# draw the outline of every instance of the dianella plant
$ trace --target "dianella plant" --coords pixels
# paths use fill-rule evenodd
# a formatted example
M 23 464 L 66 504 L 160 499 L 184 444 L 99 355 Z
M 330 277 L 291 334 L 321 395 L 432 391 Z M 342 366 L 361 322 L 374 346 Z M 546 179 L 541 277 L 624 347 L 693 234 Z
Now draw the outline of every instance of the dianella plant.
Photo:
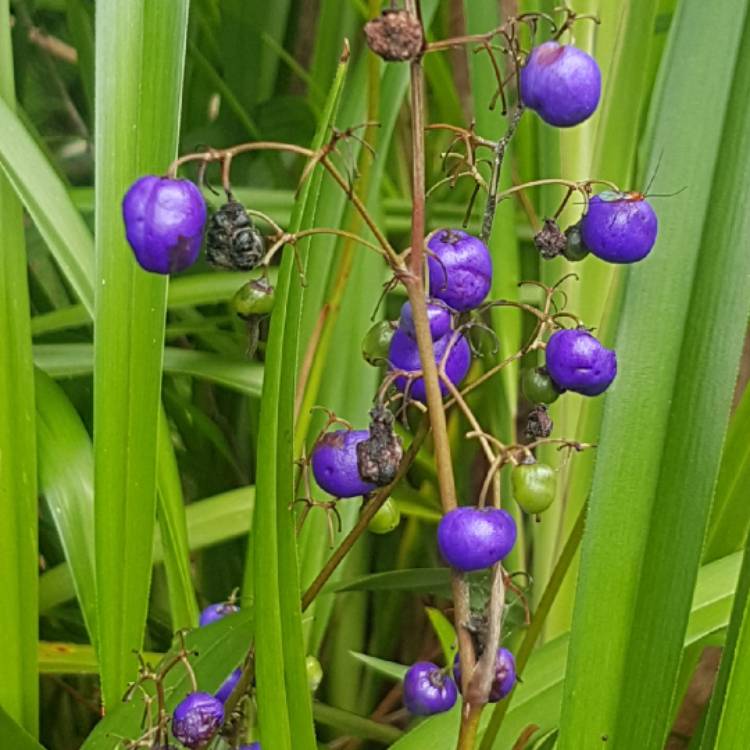
M 619 750 L 745 748 L 750 734 L 749 507 L 744 490 L 750 475 L 750 407 L 745 340 L 750 297 L 750 10 L 745 0 L 587 0 L 560 6 L 541 0 L 296 1 L 190 0 L 0 0 L 0 289 L 2 293 L 0 476 L 0 629 L 7 654 L 0 687 L 0 746 L 22 750 L 349 750 L 390 747 L 402 750 Z

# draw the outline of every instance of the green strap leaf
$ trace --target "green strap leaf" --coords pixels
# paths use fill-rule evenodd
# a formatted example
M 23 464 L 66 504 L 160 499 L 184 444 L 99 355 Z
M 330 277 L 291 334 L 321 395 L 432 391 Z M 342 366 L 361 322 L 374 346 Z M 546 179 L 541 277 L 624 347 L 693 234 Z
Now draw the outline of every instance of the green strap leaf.
M 7 747 L 17 750 L 45 750 L 42 746 L 29 734 L 12 719 L 0 705 L 0 735 Z
M 255 494 L 253 486 L 247 486 L 192 503 L 185 508 L 188 543 L 189 551 L 197 551 L 222 542 L 247 535 L 250 529 Z M 39 586 L 39 604 L 41 613 L 46 613 L 54 607 L 67 601 L 77 595 L 69 565 L 67 561 L 47 571 L 41 576 Z M 169 547 L 163 543 L 160 531 L 158 529 L 154 541 L 153 561 L 157 563 L 165 561 L 166 556 L 169 552 Z
M 36 672 L 37 608 L 37 509 L 34 392 L 25 242 L 22 209 L 11 185 L 4 175 L 0 175 L 0 235 L 2 242 L 0 262 L 0 359 L 3 364 L 0 372 L 0 468 L 0 637 L 5 652 L 0 683 L 0 707 L 6 711 L 0 717 L 11 718 L 33 735 L 38 731 L 38 680 Z M 14 80 L 8 0 L 0 0 L 0 139 L 4 151 L 16 147 L 2 123 L 13 115 L 15 104 Z
M 745 249 L 750 228 L 740 207 L 747 200 L 747 183 L 730 165 L 745 163 L 744 140 L 735 136 L 733 110 L 746 107 L 730 94 L 747 6 L 728 0 L 707 5 L 697 0 L 685 0 L 678 10 L 651 113 L 649 174 L 662 156 L 654 193 L 689 187 L 682 195 L 659 202 L 660 238 L 651 257 L 628 270 L 627 287 L 616 344 L 620 373 L 606 403 L 583 547 L 558 745 L 563 750 L 599 747 L 605 734 L 611 748 L 658 748 L 665 741 L 690 604 L 748 313 L 750 258 Z M 694 81 L 700 76 L 706 93 L 699 113 L 694 110 Z M 715 39 L 722 39 L 722 58 L 715 55 Z M 732 150 L 717 160 L 722 142 Z
M 91 642 L 95 645 L 98 634 L 97 622 L 94 547 L 94 531 L 93 452 L 90 438 L 77 412 L 61 388 L 48 375 L 36 369 L 35 378 L 37 405 L 37 438 L 39 458 L 39 485 L 55 524 L 70 571 L 75 593 L 78 599 Z
M 295 530 L 288 502 L 294 497 L 293 468 L 294 407 L 300 320 L 303 291 L 295 265 L 294 248 L 286 247 L 279 275 L 267 349 L 260 417 L 261 431 L 258 448 L 256 485 L 258 501 L 255 506 L 254 529 L 245 577 L 244 596 L 253 591 L 257 618 L 256 661 L 257 697 L 262 743 L 278 750 L 315 749 L 311 704 L 305 671 Z M 321 177 L 318 167 L 301 189 L 289 231 L 312 225 Z M 313 146 L 317 149 L 323 143 L 335 113 L 347 68 L 347 62 L 341 61 Z M 307 251 L 304 247 L 301 251 L 304 260 Z
M 165 347 L 163 367 L 166 372 L 191 376 L 211 381 L 252 397 L 259 398 L 262 389 L 263 367 L 255 363 L 249 363 L 244 359 L 227 357 L 209 352 Z M 91 374 L 94 367 L 94 348 L 89 344 L 40 344 L 33 347 L 35 364 L 53 378 L 72 377 Z
M 156 460 L 167 280 L 138 269 L 125 239 L 121 216 L 121 199 L 132 182 L 143 173 L 162 172 L 176 153 L 187 24 L 188 2 L 152 3 L 141 0 L 125 3 L 107 0 L 96 6 L 96 239 L 97 273 L 95 319 L 94 416 L 97 587 L 100 664 L 104 706 L 113 706 L 133 674 L 136 663 L 131 650 L 140 648 L 147 611 L 156 498 Z

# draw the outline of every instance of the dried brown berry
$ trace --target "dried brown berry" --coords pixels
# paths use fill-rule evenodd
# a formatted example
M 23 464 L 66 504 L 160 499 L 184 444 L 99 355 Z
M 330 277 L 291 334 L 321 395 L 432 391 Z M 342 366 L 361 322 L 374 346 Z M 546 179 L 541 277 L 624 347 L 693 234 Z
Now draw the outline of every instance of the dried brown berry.
M 368 45 L 373 52 L 387 61 L 404 61 L 416 59 L 422 54 L 425 42 L 421 21 L 410 13 L 404 10 L 386 9 L 379 18 L 372 19 L 365 25 L 364 30 Z
M 534 407 L 529 413 L 525 430 L 525 436 L 529 441 L 549 437 L 553 429 L 553 423 L 549 415 L 545 405 L 541 404 Z
M 370 413 L 371 417 L 369 432 L 369 438 L 356 444 L 358 471 L 363 480 L 381 486 L 388 484 L 395 478 L 403 453 L 401 442 L 393 430 L 394 417 L 390 411 L 381 405 L 376 405 Z
M 567 246 L 567 239 L 564 233 L 560 229 L 555 220 L 551 219 L 545 219 L 543 228 L 534 236 L 534 243 L 544 259 L 551 259 L 559 255 L 564 252 Z

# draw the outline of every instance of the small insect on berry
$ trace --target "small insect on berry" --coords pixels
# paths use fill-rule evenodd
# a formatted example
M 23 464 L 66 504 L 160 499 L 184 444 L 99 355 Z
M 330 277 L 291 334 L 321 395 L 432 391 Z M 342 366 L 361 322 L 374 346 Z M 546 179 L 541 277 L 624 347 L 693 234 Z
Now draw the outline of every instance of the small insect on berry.
M 545 350 L 547 371 L 559 390 L 568 390 L 589 396 L 595 396 L 605 391 L 615 378 L 617 371 L 616 353 L 604 347 L 593 335 L 583 328 L 559 330 L 550 337 Z
M 417 662 L 409 668 L 404 679 L 403 688 L 403 700 L 408 711 L 414 715 L 425 716 L 440 713 L 448 710 L 455 704 L 458 693 L 455 682 L 436 665 L 430 662 Z
M 489 292 L 492 281 L 492 261 L 488 248 L 481 240 L 461 230 L 443 229 L 433 233 L 427 242 L 430 295 L 434 298 L 441 300 L 451 308 L 458 311 L 465 311 L 475 308 L 481 304 Z
M 363 27 L 369 49 L 387 61 L 405 61 L 412 60 L 420 56 L 424 48 L 425 43 L 422 25 L 419 19 L 405 10 L 385 9 L 380 17 L 371 20 Z
M 466 572 L 490 567 L 505 557 L 511 550 L 516 540 L 517 530 L 513 518 L 504 510 L 491 507 L 480 508 L 470 507 L 459 507 L 445 514 L 438 525 L 438 545 L 443 558 L 455 569 Z
M 350 498 L 369 494 L 377 486 L 372 482 L 365 481 L 360 474 L 358 463 L 357 445 L 370 437 L 368 430 L 349 430 L 343 429 L 325 433 L 318 441 L 313 451 L 311 463 L 314 477 L 319 486 L 326 492 L 338 498 Z
M 581 235 L 584 243 L 594 255 L 605 261 L 622 264 L 640 261 L 648 255 L 655 244 L 658 231 L 658 220 L 654 210 L 642 194 L 605 191 L 593 197 L 589 202 L 588 209 L 581 221 Z
M 265 249 L 264 239 L 242 204 L 229 195 L 229 200 L 210 216 L 208 225 L 206 249 L 208 261 L 214 266 L 237 270 L 251 270 L 257 267 L 264 257 Z
M 200 627 L 204 627 L 222 619 L 227 616 L 238 612 L 240 608 L 232 602 L 222 602 L 209 605 L 200 613 L 199 622 Z
M 533 462 L 518 465 L 512 469 L 511 478 L 514 499 L 523 510 L 530 514 L 538 514 L 549 508 L 556 496 L 557 480 L 556 473 L 553 468 L 546 464 Z
M 507 649 L 502 647 L 497 649 L 495 664 L 495 671 L 488 698 L 489 703 L 494 703 L 499 701 L 511 692 L 517 680 L 515 659 L 512 653 Z M 460 666 L 460 660 L 457 653 L 454 662 L 453 672 L 456 683 L 461 691 L 462 678 L 462 674 Z
M 200 251 L 206 219 L 206 204 L 197 186 L 188 180 L 176 179 L 147 175 L 136 180 L 123 198 L 122 210 L 127 239 L 140 266 L 147 271 L 164 275 L 186 269 L 196 261 Z
M 192 750 L 204 747 L 219 730 L 224 720 L 224 714 L 223 703 L 215 697 L 207 693 L 201 692 L 196 692 L 187 695 L 175 708 L 172 718 L 172 731 L 174 736 L 184 745 Z
M 601 92 L 601 75 L 599 67 L 595 60 L 585 52 L 571 45 L 562 45 L 555 41 L 547 41 L 532 50 L 520 72 L 520 95 L 525 106 L 535 111 L 548 124 L 559 127 L 568 127 L 577 125 L 589 118 L 597 107 Z

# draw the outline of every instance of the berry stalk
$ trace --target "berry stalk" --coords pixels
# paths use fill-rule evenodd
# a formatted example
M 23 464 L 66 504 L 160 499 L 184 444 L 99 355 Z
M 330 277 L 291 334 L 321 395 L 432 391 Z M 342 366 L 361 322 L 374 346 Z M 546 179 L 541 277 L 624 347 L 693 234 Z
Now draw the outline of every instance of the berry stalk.
M 435 361 L 423 279 L 423 268 L 425 221 L 424 75 L 421 58 L 418 57 L 410 62 L 411 86 L 410 93 L 412 120 L 412 240 L 409 275 L 404 279 L 412 311 L 415 334 L 425 387 L 428 412 L 433 434 L 436 467 L 441 503 L 446 513 L 457 507 L 455 484 L 446 420 L 437 365 Z M 468 587 L 462 574 L 453 572 L 452 577 L 455 625 L 459 643 L 459 656 L 464 682 L 468 686 L 475 664 L 474 648 L 470 633 L 465 627 L 470 617 Z M 462 711 L 462 728 L 457 750 L 472 750 L 481 707 L 476 708 L 465 702 Z M 406 11 L 421 19 L 418 0 L 406 0 Z

